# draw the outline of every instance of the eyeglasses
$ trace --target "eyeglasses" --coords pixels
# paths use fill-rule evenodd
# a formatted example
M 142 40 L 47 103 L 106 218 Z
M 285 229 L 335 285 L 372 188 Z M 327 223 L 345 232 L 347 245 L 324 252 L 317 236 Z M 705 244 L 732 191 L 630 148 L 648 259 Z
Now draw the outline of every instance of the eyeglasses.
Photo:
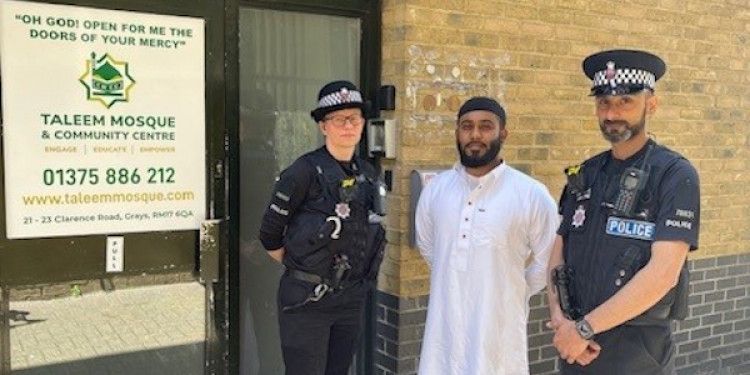
M 352 115 L 350 116 L 334 116 L 326 118 L 325 117 L 323 121 L 331 123 L 336 127 L 343 128 L 348 121 L 353 127 L 358 127 L 363 125 L 365 121 L 364 117 L 360 115 Z

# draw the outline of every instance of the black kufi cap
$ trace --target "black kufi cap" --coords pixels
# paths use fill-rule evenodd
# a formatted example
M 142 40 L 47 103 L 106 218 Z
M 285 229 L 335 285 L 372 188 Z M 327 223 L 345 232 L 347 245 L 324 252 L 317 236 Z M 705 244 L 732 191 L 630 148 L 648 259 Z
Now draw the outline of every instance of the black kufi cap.
M 483 110 L 491 112 L 498 116 L 501 122 L 501 124 L 505 124 L 506 120 L 506 115 L 505 111 L 499 103 L 495 100 L 491 98 L 487 97 L 473 97 L 466 101 L 460 108 L 457 117 L 459 118 L 465 114 L 472 111 L 479 110 Z
M 334 111 L 350 108 L 360 108 L 365 116 L 366 108 L 361 93 L 353 83 L 343 80 L 331 82 L 322 87 L 318 95 L 318 102 L 316 108 L 311 113 L 312 118 L 317 122 L 322 121 L 327 114 Z
M 591 96 L 608 95 L 624 95 L 638 92 L 647 89 L 654 90 L 655 82 L 663 76 L 666 70 L 666 64 L 661 58 L 648 52 L 636 50 L 610 50 L 593 54 L 584 60 L 582 66 L 585 73 L 592 81 Z

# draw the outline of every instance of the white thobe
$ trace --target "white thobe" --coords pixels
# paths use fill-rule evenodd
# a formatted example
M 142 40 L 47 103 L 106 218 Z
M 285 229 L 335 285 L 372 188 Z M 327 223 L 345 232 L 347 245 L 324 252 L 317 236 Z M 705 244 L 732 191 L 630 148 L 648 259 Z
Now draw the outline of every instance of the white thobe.
M 468 175 L 463 167 L 459 165 L 434 177 L 427 185 L 421 194 L 416 212 L 417 246 L 431 268 L 430 294 L 425 332 L 419 364 L 419 375 L 529 375 L 527 353 L 528 299 L 546 286 L 546 269 L 559 221 L 556 203 L 544 185 L 519 171 L 503 163 L 481 178 Z

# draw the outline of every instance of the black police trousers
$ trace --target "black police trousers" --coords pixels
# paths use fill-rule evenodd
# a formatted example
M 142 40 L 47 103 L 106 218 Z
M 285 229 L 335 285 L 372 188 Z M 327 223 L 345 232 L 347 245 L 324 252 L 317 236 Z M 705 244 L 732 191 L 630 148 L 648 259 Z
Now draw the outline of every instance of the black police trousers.
M 594 340 L 601 345 L 601 351 L 599 355 L 593 362 L 586 366 L 581 366 L 576 364 L 570 365 L 565 361 L 560 360 L 561 375 L 598 375 L 602 374 L 613 375 L 675 375 L 674 356 L 675 350 L 670 327 L 667 323 L 665 326 L 655 325 L 643 326 L 623 325 L 595 336 Z
M 312 302 L 288 311 L 283 311 L 283 306 L 293 304 L 305 299 L 299 292 L 301 286 L 306 290 L 310 290 L 311 284 L 283 275 L 279 290 L 279 323 L 282 353 L 287 375 L 346 375 L 360 340 L 362 313 L 366 292 L 365 285 L 356 285 L 341 291 L 325 295 L 320 301 Z

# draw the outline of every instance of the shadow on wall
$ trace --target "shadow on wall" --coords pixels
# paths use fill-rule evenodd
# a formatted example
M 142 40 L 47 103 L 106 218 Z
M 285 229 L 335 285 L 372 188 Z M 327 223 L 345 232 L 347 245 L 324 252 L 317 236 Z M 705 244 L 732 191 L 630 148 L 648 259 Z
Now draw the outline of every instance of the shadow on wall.
M 202 375 L 204 363 L 204 342 L 192 344 L 111 355 L 80 360 L 20 369 L 11 371 L 15 375 L 80 375 L 84 374 L 101 375 Z

